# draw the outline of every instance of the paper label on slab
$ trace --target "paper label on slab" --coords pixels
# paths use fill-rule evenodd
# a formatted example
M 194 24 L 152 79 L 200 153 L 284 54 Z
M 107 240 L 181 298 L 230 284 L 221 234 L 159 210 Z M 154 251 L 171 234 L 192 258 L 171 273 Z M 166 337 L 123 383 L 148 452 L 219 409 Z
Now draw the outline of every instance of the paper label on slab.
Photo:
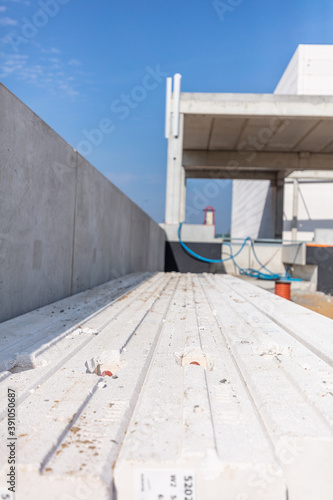
M 158 470 L 153 470 L 136 471 L 136 500 L 195 500 L 195 490 L 194 471 L 164 470 Z

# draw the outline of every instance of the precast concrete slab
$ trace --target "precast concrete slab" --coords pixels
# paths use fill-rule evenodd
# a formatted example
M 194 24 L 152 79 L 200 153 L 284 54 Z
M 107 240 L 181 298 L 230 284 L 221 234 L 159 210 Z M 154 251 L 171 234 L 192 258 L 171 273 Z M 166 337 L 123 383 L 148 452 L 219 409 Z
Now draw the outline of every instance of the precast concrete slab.
M 165 233 L 155 222 L 42 120 L 0 83 L 0 197 L 1 201 L 0 220 L 0 321 L 4 321 L 121 276 L 136 272 L 155 272 L 164 270 Z
M 97 498 L 107 500 L 150 500 L 160 498 L 207 500 L 331 500 L 333 496 L 331 465 L 333 461 L 333 321 L 234 277 L 224 275 L 167 273 L 138 273 L 117 279 L 1 324 L 0 385 L 1 396 L 0 419 L 1 446 L 0 459 L 0 492 L 8 490 L 7 475 L 9 471 L 7 443 L 12 443 L 18 456 L 15 465 L 16 500 Z M 15 432 L 10 437 L 8 422 L 8 389 L 15 391 L 16 409 L 14 421 Z

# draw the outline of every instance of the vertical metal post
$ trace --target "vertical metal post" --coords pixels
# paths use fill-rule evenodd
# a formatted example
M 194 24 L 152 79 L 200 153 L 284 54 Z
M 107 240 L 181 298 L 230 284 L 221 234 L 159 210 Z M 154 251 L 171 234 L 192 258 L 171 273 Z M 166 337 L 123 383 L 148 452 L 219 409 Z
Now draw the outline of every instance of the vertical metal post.
M 178 73 L 174 75 L 173 101 L 173 123 L 172 132 L 174 137 L 178 137 L 179 135 L 179 121 L 180 105 L 180 101 L 181 79 L 181 75 Z
M 166 116 L 166 127 L 165 132 L 168 139 L 168 154 L 167 175 L 166 198 L 165 223 L 170 224 L 178 224 L 185 220 L 186 187 L 185 170 L 182 165 L 183 139 L 184 115 L 180 113 L 180 104 L 181 74 L 175 74 L 173 83 L 172 106 L 172 114 L 171 111 L 171 83 L 167 79 L 167 93 L 166 112 L 170 119 L 168 122 Z M 170 123 L 172 123 L 172 130 L 170 130 Z
M 172 84 L 172 79 L 173 78 L 169 77 L 166 80 L 166 96 L 165 117 L 165 138 L 169 139 L 170 134 L 171 114 L 171 104 Z
M 298 192 L 299 188 L 298 185 L 298 181 L 297 179 L 293 179 L 293 197 L 292 218 L 292 222 L 291 239 L 295 241 L 297 241 L 298 221 Z

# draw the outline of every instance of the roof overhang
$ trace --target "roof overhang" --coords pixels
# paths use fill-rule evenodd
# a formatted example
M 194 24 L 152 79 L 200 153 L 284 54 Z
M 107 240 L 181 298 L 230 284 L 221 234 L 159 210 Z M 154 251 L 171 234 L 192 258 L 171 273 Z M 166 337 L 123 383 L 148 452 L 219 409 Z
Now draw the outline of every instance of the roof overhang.
M 276 177 L 277 172 L 282 177 L 295 170 L 333 170 L 333 96 L 314 96 L 259 94 L 241 94 L 181 93 L 180 106 L 180 113 L 184 114 L 183 161 L 187 177 L 251 178 L 271 179 Z

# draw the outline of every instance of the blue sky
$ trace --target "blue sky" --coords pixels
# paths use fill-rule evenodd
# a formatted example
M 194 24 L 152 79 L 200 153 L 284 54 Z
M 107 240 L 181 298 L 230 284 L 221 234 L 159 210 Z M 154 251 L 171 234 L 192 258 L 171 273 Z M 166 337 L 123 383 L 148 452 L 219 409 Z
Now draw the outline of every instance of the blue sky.
M 165 75 L 182 73 L 182 90 L 190 92 L 239 92 L 272 93 L 298 43 L 333 43 L 333 2 L 329 0 L 214 0 L 117 1 L 111 0 L 0 0 L 0 80 L 73 146 L 85 153 L 87 159 L 157 221 L 162 222 L 164 218 L 166 164 L 166 142 L 164 134 Z M 225 181 L 212 203 L 217 210 L 217 231 L 226 232 L 230 226 L 231 182 Z M 156 73 L 153 88 L 144 95 L 137 93 L 138 99 L 126 106 L 127 111 L 119 112 L 120 103 L 143 83 L 146 74 Z M 205 180 L 188 182 L 188 203 L 203 187 Z M 91 131 L 102 126 L 107 132 L 91 136 Z M 200 212 L 189 221 L 201 222 L 203 216 Z M 88 137 L 91 147 L 85 145 Z

